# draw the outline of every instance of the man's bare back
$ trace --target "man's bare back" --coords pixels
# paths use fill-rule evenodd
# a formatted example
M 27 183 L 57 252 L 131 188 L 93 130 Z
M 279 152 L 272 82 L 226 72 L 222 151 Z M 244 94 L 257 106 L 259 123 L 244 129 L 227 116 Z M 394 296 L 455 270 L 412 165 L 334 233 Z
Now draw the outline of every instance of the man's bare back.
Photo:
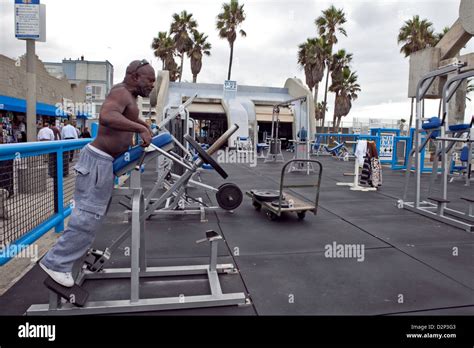
M 148 97 L 154 85 L 155 79 L 153 68 L 148 64 L 144 66 L 138 64 L 138 69 L 131 73 L 127 73 L 127 77 L 124 82 L 114 86 L 104 102 L 101 109 L 99 121 L 100 125 L 97 137 L 91 144 L 93 146 L 109 154 L 115 158 L 126 151 L 132 143 L 132 137 L 134 133 L 139 133 L 143 141 L 142 147 L 150 144 L 152 135 L 151 131 L 146 123 L 139 118 L 139 109 L 137 105 L 137 96 Z

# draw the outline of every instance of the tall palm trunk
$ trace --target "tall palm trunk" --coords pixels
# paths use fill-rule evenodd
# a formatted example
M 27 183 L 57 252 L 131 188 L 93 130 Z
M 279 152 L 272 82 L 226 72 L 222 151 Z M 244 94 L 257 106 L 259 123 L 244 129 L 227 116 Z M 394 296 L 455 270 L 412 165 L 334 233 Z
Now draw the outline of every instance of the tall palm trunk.
M 196 83 L 197 81 L 197 75 L 193 75 L 193 83 Z
M 336 111 L 334 111 L 333 120 L 333 133 L 337 133 L 337 126 L 338 128 L 337 122 Z
M 234 44 L 233 41 L 230 45 L 230 56 L 228 72 L 228 78 L 226 79 L 230 80 L 231 78 L 231 71 L 232 67 L 233 55 Z
M 184 56 L 184 52 L 182 52 L 181 56 L 181 60 L 180 71 L 179 81 L 180 83 L 182 78 L 183 72 Z
M 316 83 L 314 87 L 315 91 L 314 92 L 314 100 L 315 110 L 317 107 L 317 103 L 318 93 L 319 83 Z
M 325 86 L 325 92 L 323 105 L 322 116 L 322 128 L 324 133 L 324 126 L 326 110 L 327 101 L 328 87 L 329 75 L 330 71 L 329 70 L 329 65 L 327 68 L 327 72 Z
M 410 130 L 412 126 L 414 104 L 414 99 L 412 96 L 411 101 L 411 110 L 409 122 L 409 133 L 410 135 Z
M 337 122 L 336 131 L 338 134 L 340 130 L 340 126 L 342 118 L 343 117 L 338 117 L 340 118 L 337 118 Z

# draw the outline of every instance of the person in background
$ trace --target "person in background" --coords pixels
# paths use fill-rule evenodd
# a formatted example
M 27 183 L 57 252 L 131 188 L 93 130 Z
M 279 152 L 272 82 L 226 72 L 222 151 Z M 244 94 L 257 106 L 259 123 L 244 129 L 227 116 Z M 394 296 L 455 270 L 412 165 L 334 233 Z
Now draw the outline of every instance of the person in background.
M 22 120 L 21 120 L 18 125 L 18 130 L 20 134 L 21 140 L 20 138 L 19 142 L 27 142 L 26 125 L 24 121 Z
M 156 135 L 158 132 L 158 128 L 156 122 L 155 118 L 154 120 L 153 118 L 152 121 L 150 122 L 152 122 L 150 127 L 153 134 L 154 135 Z
M 407 133 L 407 128 L 408 128 L 406 124 L 406 120 L 405 119 L 401 119 L 400 121 L 400 125 L 399 127 L 400 131 L 400 135 L 403 136 L 407 135 L 408 131 Z
M 307 140 L 307 132 L 304 127 L 304 125 L 298 133 L 297 136 L 301 142 L 302 140 L 303 142 Z
M 64 123 L 65 124 L 63 128 L 62 127 L 61 136 L 64 141 L 65 140 L 78 139 L 78 133 L 75 127 L 68 122 L 70 121 L 65 120 Z
M 54 134 L 55 138 L 54 140 L 61 140 L 61 133 L 59 129 L 53 124 L 51 124 L 51 127 L 50 127 Z
M 83 132 L 82 133 L 82 138 L 91 138 L 91 135 L 88 129 L 88 127 L 85 127 Z
M 12 197 L 14 192 L 14 185 L 13 164 L 13 160 L 0 160 L 0 189 L 8 192 L 7 197 Z M 3 125 L 0 124 L 0 144 L 4 144 L 8 143 L 8 136 L 6 130 L 3 129 Z
M 8 138 L 6 130 L 5 131 L 2 124 L 0 124 L 0 144 L 4 144 L 8 143 Z
M 61 136 L 63 140 L 69 140 L 78 139 L 78 136 L 76 128 L 72 125 L 70 123 L 67 119 L 64 122 L 64 127 L 63 127 L 61 132 Z M 64 151 L 63 162 L 63 166 L 64 176 L 67 177 L 69 173 L 69 162 L 72 162 L 74 157 L 74 151 L 66 151 L 65 153 Z
M 81 136 L 81 132 L 79 128 L 78 127 L 76 122 L 72 122 L 73 127 L 76 129 L 77 135 L 79 139 Z
M 37 138 L 38 141 L 51 141 L 55 140 L 54 132 L 53 131 L 50 127 L 49 123 L 45 122 L 44 121 L 43 126 L 38 133 Z

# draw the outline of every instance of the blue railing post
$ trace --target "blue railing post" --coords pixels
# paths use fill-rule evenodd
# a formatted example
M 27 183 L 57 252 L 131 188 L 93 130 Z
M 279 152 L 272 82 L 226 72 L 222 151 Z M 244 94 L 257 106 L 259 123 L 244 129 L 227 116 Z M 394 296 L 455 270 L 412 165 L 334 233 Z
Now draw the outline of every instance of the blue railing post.
M 58 210 L 56 213 L 63 217 L 58 223 L 55 227 L 55 233 L 59 233 L 64 231 L 64 201 L 63 182 L 63 178 L 64 170 L 63 172 L 64 160 L 63 155 L 64 153 L 63 146 L 61 146 L 56 151 L 57 157 L 56 155 L 57 174 L 56 172 L 57 178 L 56 182 L 57 184 L 57 197 L 54 198 L 58 200 L 57 205 Z M 66 158 L 67 162 L 70 158 Z

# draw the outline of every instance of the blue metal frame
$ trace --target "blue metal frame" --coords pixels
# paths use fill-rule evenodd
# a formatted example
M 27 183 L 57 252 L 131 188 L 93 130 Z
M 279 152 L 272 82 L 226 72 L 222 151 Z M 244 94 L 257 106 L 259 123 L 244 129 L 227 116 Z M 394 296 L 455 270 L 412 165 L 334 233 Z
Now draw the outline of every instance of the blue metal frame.
M 393 157 L 391 163 L 391 170 L 406 170 L 408 161 L 409 154 L 412 149 L 415 129 L 411 128 L 410 132 L 410 136 L 394 136 L 394 153 L 396 153 L 396 149 L 397 145 L 400 140 L 406 140 L 407 145 L 404 162 L 402 165 L 398 164 L 396 156 Z M 426 147 L 425 150 L 421 152 L 420 156 L 421 168 L 421 173 L 431 173 L 433 168 L 425 168 L 425 163 Z M 426 136 L 427 132 L 421 132 L 421 141 L 423 142 Z M 415 170 L 414 165 L 410 170 Z
M 18 158 L 18 154 L 24 157 L 36 156 L 46 154 L 57 153 L 56 159 L 57 177 L 57 186 L 58 202 L 63 202 L 63 152 L 84 148 L 83 147 L 94 140 L 93 139 L 66 140 L 60 141 L 35 142 L 12 144 L 5 144 L 0 147 L 0 161 Z M 68 205 L 58 204 L 58 210 L 55 214 L 45 221 L 31 230 L 26 232 L 22 237 L 8 245 L 4 250 L 0 249 L 0 266 L 4 265 L 18 253 L 30 245 L 51 229 L 54 228 L 56 233 L 64 231 L 64 221 L 71 213 L 72 207 Z
M 392 128 L 371 128 L 370 131 L 372 136 L 378 136 L 379 138 L 379 142 L 377 146 L 377 150 L 379 151 L 379 157 L 380 155 L 380 145 L 382 134 L 383 133 L 389 133 L 393 134 L 394 138 L 393 142 L 394 140 L 393 148 L 395 148 L 395 137 L 400 136 L 400 129 Z M 390 159 L 381 159 L 380 162 L 382 164 L 392 164 L 395 152 L 393 150 L 392 153 L 392 158 Z
M 358 140 L 366 140 L 375 141 L 378 152 L 380 148 L 380 136 L 376 136 L 363 134 L 353 134 L 331 133 L 316 133 L 315 135 L 315 139 L 319 137 L 320 141 L 320 143 L 325 143 L 327 139 L 328 138 L 333 137 L 331 138 L 336 138 L 336 141 L 340 143 L 343 141 L 343 138 L 349 138 L 349 140 L 357 141 Z M 352 144 L 352 151 L 355 152 L 355 148 L 356 144 Z

